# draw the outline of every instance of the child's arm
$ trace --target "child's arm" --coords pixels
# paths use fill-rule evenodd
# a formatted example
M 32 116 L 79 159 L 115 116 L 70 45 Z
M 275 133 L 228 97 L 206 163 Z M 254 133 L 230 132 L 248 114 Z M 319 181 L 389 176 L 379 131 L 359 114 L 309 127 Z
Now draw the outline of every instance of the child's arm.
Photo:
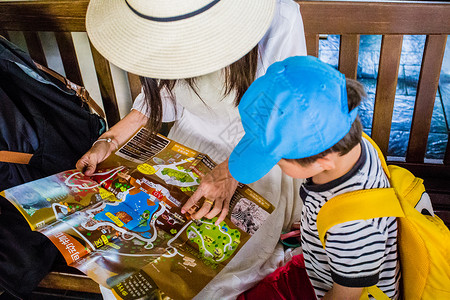
M 341 300 L 339 299 L 351 300 L 355 299 L 356 300 L 360 299 L 363 289 L 364 288 L 357 288 L 347 287 L 340 285 L 336 283 L 333 283 L 333 285 L 332 289 L 328 291 L 322 299 L 325 300 Z

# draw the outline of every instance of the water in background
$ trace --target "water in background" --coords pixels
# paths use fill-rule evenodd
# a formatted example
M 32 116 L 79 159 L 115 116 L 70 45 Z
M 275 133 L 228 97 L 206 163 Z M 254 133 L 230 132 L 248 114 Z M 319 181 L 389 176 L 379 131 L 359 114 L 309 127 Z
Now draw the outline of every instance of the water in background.
M 404 36 L 403 41 L 396 95 L 389 145 L 388 156 L 405 157 L 408 143 L 416 93 L 424 47 L 426 37 L 422 35 Z M 450 129 L 448 120 L 450 120 L 450 39 L 447 44 L 442 67 L 438 91 L 436 96 L 429 137 L 426 158 L 442 160 L 445 153 Z M 381 44 L 381 36 L 375 35 L 361 35 L 357 75 L 359 81 L 364 84 L 368 97 L 360 106 L 360 115 L 364 131 L 370 135 L 372 124 L 372 120 L 376 87 L 376 82 Z M 319 58 L 337 68 L 339 55 L 339 35 L 330 35 L 325 39 L 321 39 L 319 43 Z

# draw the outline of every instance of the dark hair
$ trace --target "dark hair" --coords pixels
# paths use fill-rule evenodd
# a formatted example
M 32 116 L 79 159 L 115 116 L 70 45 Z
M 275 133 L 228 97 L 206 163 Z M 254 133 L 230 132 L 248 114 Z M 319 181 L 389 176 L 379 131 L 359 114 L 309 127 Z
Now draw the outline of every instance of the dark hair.
M 341 156 L 346 154 L 352 150 L 356 146 L 361 142 L 362 134 L 362 125 L 358 116 L 357 116 L 350 129 L 350 130 L 340 141 L 330 148 L 318 154 L 309 157 L 297 159 L 285 159 L 291 161 L 295 161 L 303 166 L 307 166 L 316 161 L 317 159 L 325 157 L 328 153 L 337 152 Z M 346 79 L 346 84 L 348 103 L 348 107 L 349 111 L 350 111 L 357 107 L 360 103 L 366 96 L 363 85 L 357 81 L 350 79 Z
M 240 59 L 229 66 L 225 67 L 224 96 L 226 96 L 234 90 L 236 91 L 236 97 L 234 102 L 237 107 L 244 93 L 255 79 L 258 59 L 258 44 L 252 50 Z M 162 123 L 162 115 L 163 111 L 160 93 L 165 88 L 169 93 L 172 102 L 175 104 L 175 98 L 172 91 L 178 80 L 166 80 L 144 77 L 140 77 L 141 85 L 142 85 L 147 105 L 147 112 L 149 112 L 149 119 L 146 126 L 151 132 L 157 132 L 160 130 Z M 196 78 L 188 78 L 186 79 L 179 79 L 185 81 L 195 93 L 199 96 L 196 85 Z

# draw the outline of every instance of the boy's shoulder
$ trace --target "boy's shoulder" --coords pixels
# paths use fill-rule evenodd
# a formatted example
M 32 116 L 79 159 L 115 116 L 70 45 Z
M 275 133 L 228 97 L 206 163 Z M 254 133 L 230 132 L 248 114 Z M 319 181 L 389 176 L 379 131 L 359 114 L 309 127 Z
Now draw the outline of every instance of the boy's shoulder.
M 363 136 L 361 140 L 361 148 L 362 146 L 361 156 L 364 155 L 363 160 L 364 158 L 365 168 L 363 168 L 363 172 L 368 172 L 371 178 L 375 177 L 383 180 L 388 182 L 388 179 L 384 171 L 383 172 L 382 162 L 379 156 L 378 151 L 371 143 L 370 141 Z M 390 187 L 388 186 L 382 186 L 385 187 Z

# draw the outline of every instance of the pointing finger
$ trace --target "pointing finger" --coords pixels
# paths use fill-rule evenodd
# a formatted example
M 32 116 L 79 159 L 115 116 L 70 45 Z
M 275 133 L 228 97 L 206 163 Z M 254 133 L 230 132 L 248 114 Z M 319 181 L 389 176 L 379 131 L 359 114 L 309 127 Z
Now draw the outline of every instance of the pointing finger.
M 185 213 L 187 211 L 193 206 L 197 204 L 197 203 L 203 195 L 201 188 L 200 186 L 194 193 L 183 206 L 181 210 L 181 213 Z

